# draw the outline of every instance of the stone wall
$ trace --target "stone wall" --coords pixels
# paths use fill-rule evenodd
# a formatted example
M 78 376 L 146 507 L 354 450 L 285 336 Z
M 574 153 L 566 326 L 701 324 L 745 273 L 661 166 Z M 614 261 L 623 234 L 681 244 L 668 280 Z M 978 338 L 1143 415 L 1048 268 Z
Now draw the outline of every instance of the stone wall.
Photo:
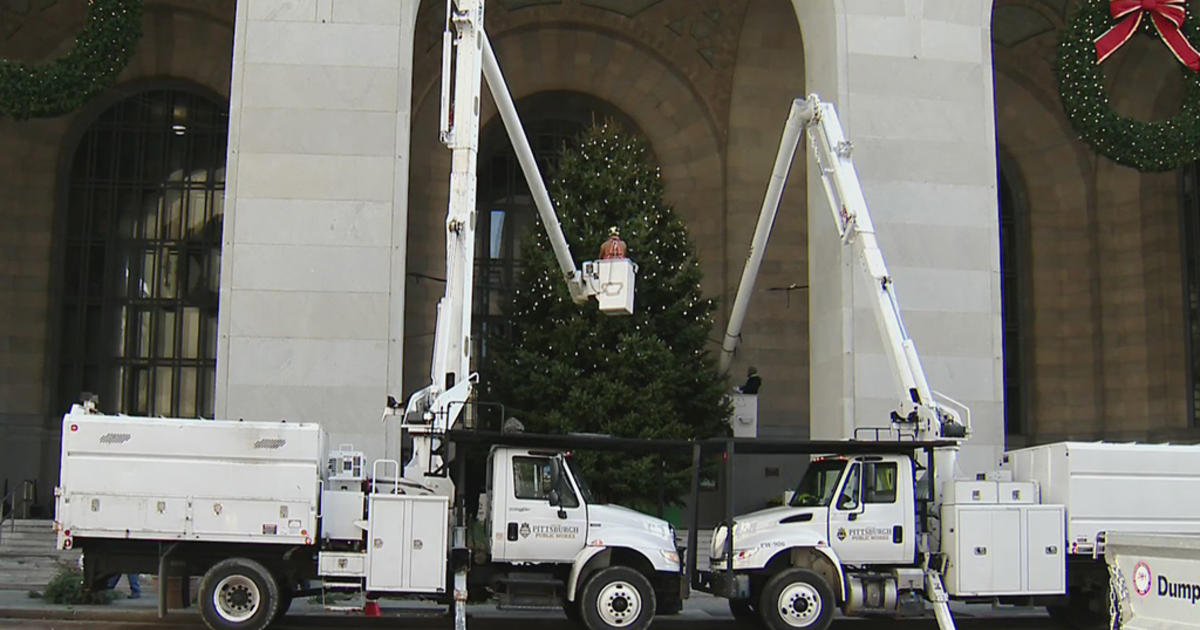
M 143 38 L 133 59 L 119 76 L 116 86 L 76 112 L 56 118 L 22 121 L 0 118 L 0 202 L 0 478 L 14 483 L 20 479 L 39 478 L 39 494 L 45 502 L 57 478 L 61 414 L 67 410 L 52 408 L 58 359 L 58 307 L 61 266 L 59 234 L 65 229 L 59 189 L 79 138 L 93 120 L 127 94 L 165 79 L 185 82 L 226 97 L 229 93 L 233 0 L 197 2 L 149 0 L 143 14 Z M 81 3 L 45 0 L 33 2 L 0 2 L 0 57 L 36 62 L 55 58 L 69 49 L 86 16 Z

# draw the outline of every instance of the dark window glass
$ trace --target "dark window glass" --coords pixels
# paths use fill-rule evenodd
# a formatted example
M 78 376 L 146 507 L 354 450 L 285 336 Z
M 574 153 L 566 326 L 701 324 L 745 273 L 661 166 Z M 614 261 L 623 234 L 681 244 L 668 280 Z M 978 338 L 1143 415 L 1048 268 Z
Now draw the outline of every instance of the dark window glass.
M 864 503 L 894 503 L 896 499 L 896 490 L 897 464 L 893 462 L 864 462 L 863 499 Z
M 85 133 L 76 150 L 68 182 L 58 405 L 63 411 L 85 391 L 99 395 L 102 410 L 138 415 L 213 416 L 216 332 L 228 114 L 226 104 L 187 91 L 160 89 L 141 92 L 109 108 Z

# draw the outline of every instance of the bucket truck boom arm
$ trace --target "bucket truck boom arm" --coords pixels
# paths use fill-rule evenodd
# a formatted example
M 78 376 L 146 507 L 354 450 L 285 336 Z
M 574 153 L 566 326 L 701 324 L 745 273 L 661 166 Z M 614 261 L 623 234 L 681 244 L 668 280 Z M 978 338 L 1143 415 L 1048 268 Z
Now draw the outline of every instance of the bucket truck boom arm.
M 452 152 L 449 201 L 445 225 L 447 274 L 445 293 L 439 302 L 429 385 L 412 395 L 405 408 L 402 424 L 413 439 L 413 454 L 404 468 L 404 476 L 413 479 L 425 476 L 430 489 L 445 494 L 446 483 L 441 435 L 454 426 L 472 392 L 477 375 L 470 372 L 472 290 L 474 282 L 477 168 L 480 124 L 481 78 L 485 76 L 519 161 L 573 301 L 582 304 L 595 297 L 602 312 L 609 314 L 632 314 L 636 264 L 625 257 L 585 262 L 581 271 L 577 269 L 497 61 L 483 27 L 484 0 L 446 0 L 447 19 L 443 36 L 443 63 L 441 113 L 441 140 Z
M 720 364 L 723 371 L 727 369 L 738 340 L 745 314 L 790 168 L 803 128 L 807 130 L 816 167 L 842 244 L 849 248 L 872 289 L 873 310 L 900 394 L 900 409 L 892 413 L 892 425 L 913 431 L 918 439 L 958 439 L 966 437 L 969 425 L 969 409 L 939 393 L 940 403 L 930 388 L 916 348 L 905 327 L 893 283 L 877 241 L 873 225 L 851 157 L 853 146 L 845 137 L 833 104 L 821 102 L 815 94 L 793 101 L 759 219 L 725 336 Z M 959 409 L 967 419 L 966 423 L 960 418 Z

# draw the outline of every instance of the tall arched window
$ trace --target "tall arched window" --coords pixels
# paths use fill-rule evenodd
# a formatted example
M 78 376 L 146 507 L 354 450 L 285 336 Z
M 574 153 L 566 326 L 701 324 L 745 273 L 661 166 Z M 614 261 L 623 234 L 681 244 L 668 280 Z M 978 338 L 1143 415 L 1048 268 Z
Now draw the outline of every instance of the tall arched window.
M 62 270 L 62 322 L 57 402 L 64 409 L 84 391 L 98 394 L 102 410 L 140 415 L 213 416 L 219 274 L 228 120 L 228 104 L 186 89 L 150 89 L 128 97 L 109 108 L 85 131 L 75 151 L 68 176 L 65 216 L 66 232 Z
M 486 342 L 489 334 L 506 334 L 508 328 L 501 311 L 508 300 L 521 268 L 520 251 L 523 240 L 540 221 L 525 179 L 502 123 L 498 119 L 490 122 L 482 131 L 479 170 L 476 278 L 473 330 L 476 357 L 481 360 L 486 356 Z M 611 122 L 620 126 L 633 135 L 645 137 L 629 117 L 611 104 L 590 95 L 575 92 L 556 91 L 539 93 L 522 99 L 516 105 L 543 177 L 548 177 L 564 145 L 592 123 Z M 577 257 L 586 253 L 573 252 Z
M 1025 198 L 1015 163 L 1001 155 L 997 174 L 998 192 L 1000 247 L 1002 330 L 1003 338 L 1004 425 L 1006 434 L 1027 434 L 1032 427 L 1026 426 L 1026 369 L 1024 306 L 1025 302 L 1026 243 L 1024 237 Z

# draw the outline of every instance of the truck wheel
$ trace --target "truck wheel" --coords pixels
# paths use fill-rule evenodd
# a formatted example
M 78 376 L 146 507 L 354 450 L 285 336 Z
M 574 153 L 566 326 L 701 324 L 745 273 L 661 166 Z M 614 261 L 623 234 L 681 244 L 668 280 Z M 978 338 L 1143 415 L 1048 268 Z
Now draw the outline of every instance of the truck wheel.
M 656 598 L 649 580 L 638 571 L 624 566 L 612 566 L 601 570 L 588 580 L 579 603 L 581 615 L 588 630 L 643 630 L 649 626 L 656 610 Z
M 213 630 L 262 630 L 272 622 L 280 606 L 280 597 L 277 583 L 268 570 L 259 563 L 245 558 L 233 558 L 217 563 L 206 572 L 200 584 L 200 606 L 201 616 L 207 626 Z
M 811 570 L 792 568 L 776 574 L 766 582 L 758 606 L 764 625 L 773 630 L 790 630 L 796 628 L 824 630 L 832 623 L 834 600 L 832 589 L 821 576 Z
M 731 613 L 736 620 L 745 624 L 759 625 L 761 618 L 758 612 L 757 607 L 751 600 L 743 599 L 731 599 L 729 602 L 729 608 Z

